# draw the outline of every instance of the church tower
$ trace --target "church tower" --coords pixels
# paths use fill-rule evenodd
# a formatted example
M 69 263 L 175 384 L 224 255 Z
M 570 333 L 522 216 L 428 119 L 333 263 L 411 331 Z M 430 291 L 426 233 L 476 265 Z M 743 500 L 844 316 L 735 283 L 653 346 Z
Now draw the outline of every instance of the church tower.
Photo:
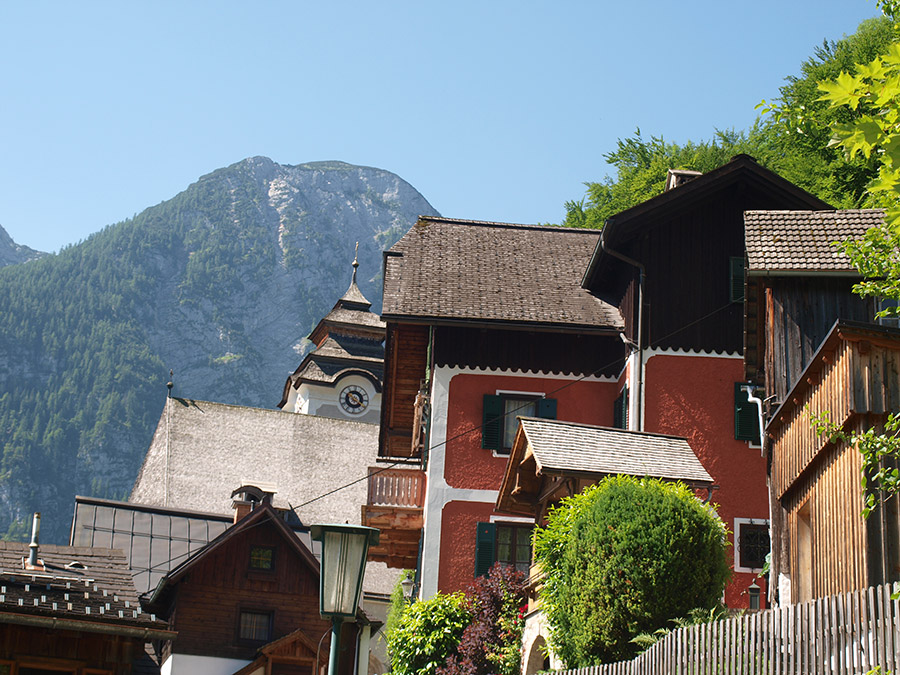
M 378 316 L 370 311 L 371 305 L 357 286 L 358 258 L 354 257 L 352 279 L 349 287 L 327 316 L 323 318 L 308 337 L 316 345 L 285 383 L 282 399 L 278 405 L 283 411 L 351 420 L 374 424 L 379 424 L 383 373 L 385 325 Z

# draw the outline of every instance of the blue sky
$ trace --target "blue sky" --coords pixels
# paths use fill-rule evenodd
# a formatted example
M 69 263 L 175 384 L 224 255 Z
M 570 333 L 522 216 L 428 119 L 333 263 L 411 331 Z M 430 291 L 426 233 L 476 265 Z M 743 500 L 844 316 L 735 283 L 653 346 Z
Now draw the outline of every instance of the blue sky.
M 717 128 L 748 128 L 760 99 L 770 98 L 822 41 L 853 33 L 860 21 L 879 14 L 873 0 L 759 0 L 749 3 L 698 0 L 626 2 L 341 2 L 81 2 L 4 2 L 0 10 L 0 223 L 18 243 L 51 252 L 177 194 L 202 175 L 257 154 L 285 164 L 334 159 L 391 170 L 415 186 L 444 216 L 516 222 L 560 222 L 566 200 L 581 198 L 585 181 L 600 180 L 610 171 L 601 156 L 636 129 L 677 142 L 710 139 Z

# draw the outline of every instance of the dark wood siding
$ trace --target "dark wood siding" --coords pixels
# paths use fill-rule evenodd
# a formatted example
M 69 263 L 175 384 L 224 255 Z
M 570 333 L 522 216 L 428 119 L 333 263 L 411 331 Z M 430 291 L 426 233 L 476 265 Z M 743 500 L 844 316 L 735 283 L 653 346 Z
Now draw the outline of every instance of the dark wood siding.
M 630 255 L 643 262 L 646 268 L 644 323 L 645 329 L 645 344 L 660 348 L 677 348 L 736 353 L 742 350 L 743 304 L 730 301 L 730 257 L 744 256 L 743 223 L 744 200 L 737 199 L 737 190 L 733 187 L 708 198 L 689 209 L 676 212 L 648 231 L 641 234 Z
M 765 337 L 762 354 L 757 354 L 757 358 L 764 366 L 766 395 L 775 397 L 776 404 L 783 401 L 809 363 L 836 320 L 871 321 L 874 314 L 874 302 L 870 299 L 863 299 L 851 292 L 854 280 L 845 278 L 788 277 L 768 279 L 764 282 L 765 296 L 760 298 L 760 308 L 765 307 Z
M 220 547 L 214 554 L 202 561 L 178 584 L 175 611 L 170 620 L 178 635 L 171 648 L 177 653 L 244 659 L 252 659 L 261 645 L 242 643 L 236 638 L 240 611 L 273 612 L 272 641 L 300 628 L 312 639 L 316 639 L 328 629 L 329 624 L 320 618 L 318 610 L 318 576 L 286 541 L 270 522 L 265 522 Z M 272 546 L 276 548 L 275 569 L 271 571 L 250 570 L 249 565 L 251 546 Z
M 411 457 L 416 395 L 427 374 L 429 326 L 391 323 L 387 326 L 379 453 L 383 457 Z
M 46 667 L 50 664 L 60 671 L 70 664 L 75 671 L 79 667 L 99 670 L 117 675 L 126 675 L 132 672 L 131 665 L 133 660 L 143 653 L 143 641 L 135 638 L 84 632 L 3 624 L 0 634 L 0 659 L 18 661 L 21 666 Z
M 441 326 L 436 328 L 434 351 L 435 365 L 502 369 L 582 375 L 594 374 L 616 376 L 622 369 L 627 349 L 618 336 L 602 336 L 586 334 L 537 332 Z
M 730 300 L 730 258 L 745 256 L 743 212 L 754 209 L 773 209 L 810 208 L 810 204 L 781 191 L 773 191 L 764 183 L 747 177 L 706 191 L 689 199 L 672 201 L 666 209 L 659 209 L 617 225 L 613 217 L 618 252 L 642 263 L 646 270 L 644 297 L 644 344 L 652 347 L 723 352 L 739 354 L 743 348 L 743 303 Z M 625 314 L 627 304 L 622 279 L 635 276 L 635 268 L 606 254 L 591 290 L 601 298 L 615 302 Z M 629 335 L 635 330 L 629 325 L 638 321 L 635 313 L 627 318 Z

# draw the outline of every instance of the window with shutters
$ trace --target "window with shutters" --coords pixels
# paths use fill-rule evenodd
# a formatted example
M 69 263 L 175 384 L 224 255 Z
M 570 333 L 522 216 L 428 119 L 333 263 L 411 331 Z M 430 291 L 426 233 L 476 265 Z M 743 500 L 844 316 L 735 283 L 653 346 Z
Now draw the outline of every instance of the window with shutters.
M 483 405 L 482 448 L 493 450 L 502 455 L 509 455 L 518 425 L 517 417 L 536 417 L 548 419 L 556 419 L 557 407 L 556 399 L 543 398 L 539 395 L 526 395 L 515 393 L 502 393 L 498 394 L 485 394 Z
M 749 400 L 749 394 L 746 390 L 747 384 L 739 382 L 734 384 L 734 416 L 735 438 L 739 440 L 749 441 L 754 445 L 760 445 L 759 411 L 756 403 Z
M 744 257 L 731 257 L 729 260 L 729 293 L 731 302 L 743 302 L 745 294 L 744 269 Z
M 531 562 L 531 538 L 534 525 L 528 523 L 488 522 L 477 523 L 476 542 L 475 571 L 475 577 L 487 574 L 494 563 L 500 562 L 514 566 L 523 573 L 528 574 Z

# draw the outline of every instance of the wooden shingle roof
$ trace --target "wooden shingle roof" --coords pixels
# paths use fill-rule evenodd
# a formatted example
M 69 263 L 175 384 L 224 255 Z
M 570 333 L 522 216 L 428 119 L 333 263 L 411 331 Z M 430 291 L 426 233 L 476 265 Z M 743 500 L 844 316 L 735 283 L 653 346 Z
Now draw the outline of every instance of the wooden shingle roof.
M 855 269 L 840 247 L 832 243 L 852 238 L 859 238 L 867 229 L 883 224 L 884 212 L 878 208 L 855 210 L 801 211 L 748 211 L 744 213 L 746 247 L 748 258 L 748 275 L 807 272 L 857 274 Z
M 685 438 L 544 419 L 520 418 L 521 426 L 541 474 L 587 475 L 610 475 L 621 474 L 683 481 L 692 485 L 703 486 L 712 485 L 713 479 L 699 461 Z
M 383 318 L 439 323 L 460 321 L 497 323 L 512 326 L 556 326 L 589 330 L 620 330 L 624 324 L 618 310 L 580 287 L 579 282 L 599 238 L 598 231 L 461 220 L 422 216 L 405 236 L 385 254 Z

